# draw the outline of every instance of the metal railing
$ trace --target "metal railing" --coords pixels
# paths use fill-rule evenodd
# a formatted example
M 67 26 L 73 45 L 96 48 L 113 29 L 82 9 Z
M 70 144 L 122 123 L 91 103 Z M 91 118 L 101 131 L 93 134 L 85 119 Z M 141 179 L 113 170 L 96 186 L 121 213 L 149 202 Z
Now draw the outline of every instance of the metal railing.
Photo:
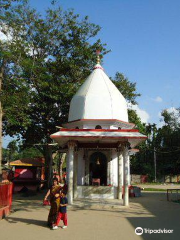
M 180 189 L 167 189 L 167 201 L 180 201 Z

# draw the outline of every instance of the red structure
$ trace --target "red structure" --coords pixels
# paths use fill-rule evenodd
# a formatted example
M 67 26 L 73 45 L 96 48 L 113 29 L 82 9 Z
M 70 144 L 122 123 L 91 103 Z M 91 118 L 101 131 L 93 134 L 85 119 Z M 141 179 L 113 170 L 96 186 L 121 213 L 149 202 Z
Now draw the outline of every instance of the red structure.
M 12 204 L 12 194 L 13 184 L 11 183 L 5 184 L 1 184 L 0 182 L 0 219 L 1 219 L 8 215 L 10 212 Z
M 43 183 L 45 178 L 44 171 L 44 158 L 30 158 L 28 159 L 22 159 L 14 161 L 9 164 L 14 167 L 15 167 L 13 182 L 14 184 L 14 190 L 13 188 L 14 193 L 21 191 L 24 187 L 25 188 L 29 190 L 37 190 L 41 187 Z

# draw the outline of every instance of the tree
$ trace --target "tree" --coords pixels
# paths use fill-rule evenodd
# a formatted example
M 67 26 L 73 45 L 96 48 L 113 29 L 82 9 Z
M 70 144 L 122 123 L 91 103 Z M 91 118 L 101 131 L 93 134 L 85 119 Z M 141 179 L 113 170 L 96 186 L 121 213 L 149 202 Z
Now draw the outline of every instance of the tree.
M 7 10 L 12 4 L 12 3 L 20 1 L 21 0 L 0 0 L 0 9 L 6 9 Z
M 16 141 L 18 140 L 14 140 L 10 142 L 9 143 L 7 147 L 8 148 L 3 148 L 3 160 L 9 162 L 14 161 L 19 159 L 28 158 L 32 158 L 43 157 L 43 155 L 34 147 L 28 148 L 24 148 L 20 141 Z
M 159 155 L 161 167 L 160 171 L 165 175 L 170 174 L 179 174 L 180 172 L 180 159 L 179 155 L 180 151 L 180 109 L 178 108 L 176 109 L 171 109 L 174 111 L 163 110 L 161 114 L 163 118 L 165 124 L 159 129 L 156 139 L 157 139 L 158 148 L 161 153 Z
M 130 122 L 135 124 L 135 128 L 137 128 L 141 133 L 146 134 L 146 125 L 147 124 L 143 123 L 142 122 L 139 116 L 138 116 L 136 111 L 132 109 L 128 109 L 128 113 L 129 121 Z
M 136 98 L 142 95 L 136 92 L 136 83 L 134 83 L 130 82 L 128 78 L 123 75 L 122 73 L 118 72 L 115 75 L 114 79 L 112 79 L 113 82 L 121 93 L 125 98 L 128 103 L 133 104 L 137 104 Z
M 5 91 L 5 95 L 10 93 L 9 101 L 16 104 L 16 110 L 18 105 L 18 107 L 23 109 L 25 105 L 21 104 L 23 98 L 24 102 L 28 95 L 24 92 L 19 90 L 21 85 L 25 89 L 23 81 L 18 81 L 17 73 L 20 71 L 18 64 L 19 58 L 22 54 L 22 49 L 19 40 L 19 35 L 21 27 L 21 24 L 19 23 L 17 18 L 12 18 L 12 12 L 11 14 L 12 8 L 11 6 L 13 3 L 17 12 L 19 6 L 25 4 L 26 0 L 0 0 L 0 33 L 5 35 L 0 39 L 0 98 L 0 155 L 0 172 L 1 174 L 2 151 L 2 119 L 5 112 L 3 109 L 4 105 L 8 104 L 5 97 L 3 101 L 2 85 Z M 16 116 L 18 121 L 18 115 L 21 115 L 19 110 L 15 116 L 14 114 L 14 120 Z M 6 91 L 5 85 L 9 88 L 10 92 Z M 15 6 L 19 2 L 20 5 Z M 10 109 L 7 106 L 6 110 Z M 2 108 L 2 101 L 4 103 Z M 8 86 L 8 82 L 11 84 Z
M 12 162 L 10 161 L 14 160 L 15 155 L 14 157 L 14 155 L 18 152 L 18 148 L 16 140 L 14 140 L 10 142 L 7 147 L 9 155 L 8 153 L 9 156 L 8 157 L 9 162 Z
M 137 103 L 137 97 L 141 96 L 141 94 L 137 93 L 136 90 L 136 83 L 134 83 L 130 82 L 128 78 L 123 75 L 122 73 L 118 72 L 117 71 L 114 78 L 111 78 L 111 79 L 115 85 L 124 97 L 129 105 L 136 105 Z M 134 123 L 136 126 L 140 131 L 140 132 L 144 133 L 145 129 L 145 124 L 142 123 L 140 117 L 138 116 L 136 111 L 132 109 L 128 109 L 128 113 L 129 121 L 130 122 Z
M 11 53 L 10 58 L 11 62 L 6 67 L 6 74 L 4 78 L 4 90 L 2 95 L 4 112 L 3 121 L 4 133 L 11 135 L 20 134 L 23 140 L 24 146 L 31 146 L 36 143 L 39 143 L 38 149 L 42 152 L 46 159 L 47 169 L 51 169 L 52 157 L 52 150 L 49 143 L 51 143 L 50 134 L 56 131 L 55 126 L 66 122 L 71 98 L 87 75 L 94 64 L 95 56 L 94 52 L 97 48 L 101 50 L 102 54 L 106 53 L 105 47 L 100 40 L 93 40 L 101 28 L 97 25 L 89 23 L 88 16 L 81 20 L 79 16 L 72 11 L 63 12 L 61 8 L 53 6 L 47 10 L 45 14 L 42 16 L 32 9 L 24 2 L 17 6 L 11 6 L 4 15 L 5 17 L 3 31 L 6 35 L 10 29 L 13 35 L 13 42 L 18 43 L 16 50 L 17 55 Z M 12 84 L 15 85 L 15 90 L 17 94 L 12 102 Z M 16 56 L 16 61 L 12 62 L 13 56 Z M 49 173 L 48 183 L 50 183 L 51 177 Z M 22 106 L 19 110 L 18 106 Z
M 22 1 L 17 5 L 12 5 L 4 12 L 2 29 L 5 35 L 11 34 L 12 41 L 5 42 L 3 47 L 4 55 L 3 59 L 8 59 L 5 68 L 5 73 L 3 79 L 3 88 L 2 97 L 4 113 L 3 118 L 3 125 L 4 133 L 11 136 L 20 135 L 23 140 L 24 147 L 31 147 L 35 144 L 44 156 L 46 160 L 48 183 L 50 184 L 52 173 L 51 169 L 52 163 L 52 152 L 59 149 L 52 149 L 51 143 L 50 134 L 56 131 L 55 125 L 61 125 L 67 121 L 70 101 L 72 97 L 90 72 L 94 65 L 95 59 L 95 50 L 100 48 L 102 55 L 107 53 L 105 46 L 100 40 L 94 40 L 100 30 L 99 26 L 88 22 L 88 17 L 82 19 L 72 11 L 63 11 L 60 7 L 52 5 L 43 16 L 38 13 L 33 9 L 29 7 L 26 1 Z M 121 74 L 117 73 L 113 81 L 129 103 L 136 104 L 136 96 L 141 96 L 136 91 L 136 84 L 131 82 Z M 137 114 L 131 111 L 135 121 L 140 124 Z

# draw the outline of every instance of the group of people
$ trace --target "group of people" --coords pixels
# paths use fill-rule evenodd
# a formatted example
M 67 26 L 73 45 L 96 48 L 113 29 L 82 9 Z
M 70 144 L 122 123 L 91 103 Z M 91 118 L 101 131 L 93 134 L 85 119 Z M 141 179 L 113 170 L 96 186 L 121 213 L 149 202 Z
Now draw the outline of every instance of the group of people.
M 60 220 L 63 220 L 64 226 L 61 228 L 67 228 L 67 207 L 68 201 L 66 196 L 67 192 L 67 185 L 65 181 L 63 179 L 59 185 L 58 180 L 57 178 L 54 178 L 52 187 L 50 188 L 45 196 L 44 200 L 45 202 L 48 198 L 49 196 L 50 202 L 50 206 L 51 206 L 48 217 L 48 221 L 47 223 L 50 228 L 54 230 L 57 229 L 58 229 L 58 227 Z

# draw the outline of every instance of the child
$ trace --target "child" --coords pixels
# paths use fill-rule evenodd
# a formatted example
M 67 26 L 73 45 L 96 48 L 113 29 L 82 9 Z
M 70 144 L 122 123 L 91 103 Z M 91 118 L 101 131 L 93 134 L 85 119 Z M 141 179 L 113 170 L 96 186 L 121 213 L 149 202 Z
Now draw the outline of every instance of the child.
M 67 209 L 68 201 L 66 197 L 65 192 L 62 191 L 60 199 L 60 205 L 59 212 L 57 218 L 56 224 L 54 225 L 52 229 L 54 230 L 58 229 L 58 227 L 60 220 L 63 220 L 64 226 L 62 227 L 63 229 L 67 228 Z

